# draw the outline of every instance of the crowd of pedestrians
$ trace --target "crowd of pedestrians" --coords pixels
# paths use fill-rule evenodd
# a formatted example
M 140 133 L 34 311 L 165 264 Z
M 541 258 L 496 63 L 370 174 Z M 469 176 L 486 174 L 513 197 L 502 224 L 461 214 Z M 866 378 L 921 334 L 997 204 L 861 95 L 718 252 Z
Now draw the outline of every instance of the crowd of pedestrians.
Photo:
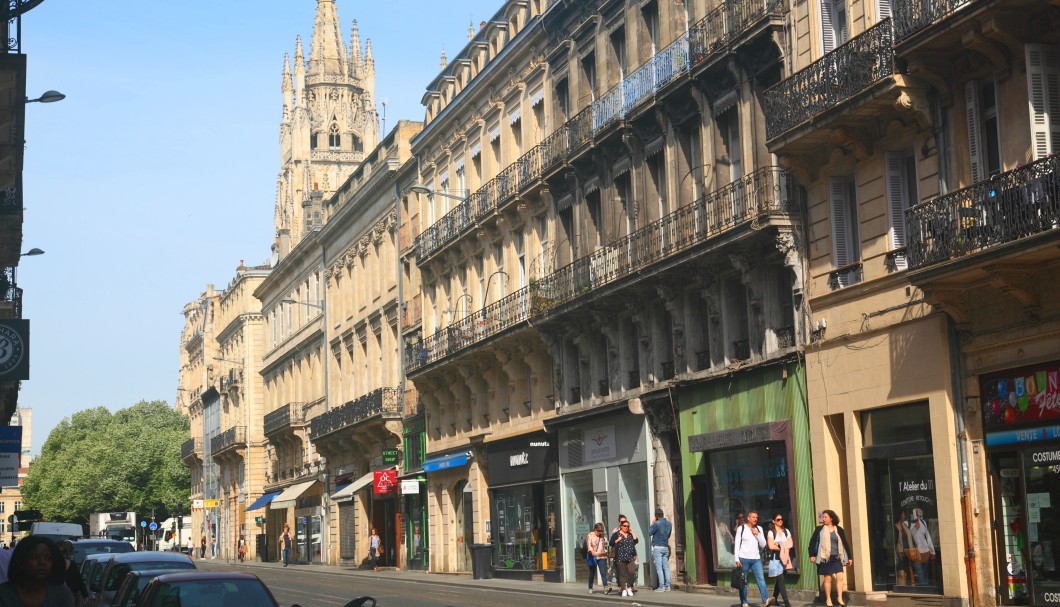
M 639 561 L 637 547 L 640 541 L 626 516 L 619 514 L 618 526 L 611 530 L 610 535 L 605 537 L 605 525 L 601 522 L 597 522 L 586 538 L 584 544 L 586 562 L 589 570 L 588 586 L 589 594 L 594 594 L 594 585 L 597 580 L 603 585 L 605 595 L 612 592 L 610 580 L 615 579 L 622 597 L 631 597 L 636 590 L 637 568 Z M 656 509 L 654 520 L 648 531 L 652 559 L 657 581 L 656 592 L 666 592 L 672 589 L 669 563 L 672 523 L 666 519 L 661 509 Z

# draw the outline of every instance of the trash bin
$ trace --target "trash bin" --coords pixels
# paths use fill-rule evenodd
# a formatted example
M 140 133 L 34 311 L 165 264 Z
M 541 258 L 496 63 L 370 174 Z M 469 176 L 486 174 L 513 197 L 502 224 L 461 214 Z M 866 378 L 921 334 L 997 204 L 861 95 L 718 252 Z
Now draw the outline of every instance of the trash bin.
M 488 544 L 473 544 L 471 547 L 473 579 L 492 579 L 493 575 L 492 562 L 492 545 Z
M 256 550 L 258 557 L 261 562 L 268 562 L 267 537 L 265 534 L 258 534 L 256 537 Z

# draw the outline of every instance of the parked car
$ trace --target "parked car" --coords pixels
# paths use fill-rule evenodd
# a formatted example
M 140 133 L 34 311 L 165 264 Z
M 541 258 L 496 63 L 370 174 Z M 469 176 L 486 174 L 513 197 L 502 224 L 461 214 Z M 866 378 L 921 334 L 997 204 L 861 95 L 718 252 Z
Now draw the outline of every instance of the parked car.
M 110 607 L 134 607 L 144 587 L 153 579 L 161 575 L 172 573 L 176 573 L 184 571 L 180 569 L 160 569 L 156 570 L 132 571 L 127 574 L 119 587 L 110 603 Z
M 115 555 L 112 553 L 99 553 L 86 556 L 83 561 L 81 571 L 82 578 L 88 590 L 89 596 L 87 601 L 87 605 L 92 605 L 96 604 L 96 599 L 100 589 L 99 581 L 107 562 Z
M 93 604 L 96 607 L 105 607 L 110 603 L 124 577 L 131 571 L 139 571 L 169 569 L 195 570 L 195 565 L 191 558 L 181 553 L 153 551 L 141 551 L 113 555 L 103 570 L 98 583 L 99 591 Z
M 102 553 L 113 553 L 111 554 L 130 552 L 134 550 L 128 542 L 106 539 L 82 539 L 73 542 L 74 552 L 72 558 L 72 562 L 80 567 L 87 555 Z
M 253 574 L 197 571 L 192 572 L 161 575 L 150 581 L 141 594 L 137 607 L 238 607 L 278 607 L 276 600 L 261 580 Z

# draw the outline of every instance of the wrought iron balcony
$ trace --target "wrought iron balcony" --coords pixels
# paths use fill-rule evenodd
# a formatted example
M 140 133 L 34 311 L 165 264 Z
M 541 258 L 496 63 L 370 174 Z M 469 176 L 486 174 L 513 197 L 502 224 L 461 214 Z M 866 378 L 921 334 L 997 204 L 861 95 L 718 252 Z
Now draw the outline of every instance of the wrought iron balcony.
M 691 61 L 697 65 L 729 49 L 733 42 L 753 25 L 768 15 L 786 15 L 788 3 L 783 0 L 727 0 L 689 28 L 689 41 Z
M 380 388 L 359 397 L 310 420 L 311 436 L 315 439 L 330 433 L 359 424 L 371 418 L 379 416 L 388 419 L 398 419 L 402 418 L 400 391 L 396 388 Z
M 683 34 L 630 74 L 593 104 L 593 126 L 595 134 L 627 115 L 640 104 L 649 98 L 653 98 L 656 92 L 679 75 L 689 70 L 689 43 L 688 34 Z
M 978 0 L 896 0 L 892 4 L 891 10 L 894 23 L 894 34 L 896 42 L 901 41 L 920 30 L 948 16 L 956 11 L 973 3 Z
M 853 263 L 845 265 L 830 272 L 828 282 L 830 289 L 836 290 L 857 284 L 862 282 L 864 278 L 863 262 L 858 261 Z
M 211 454 L 216 455 L 226 450 L 246 445 L 246 426 L 234 426 L 229 428 L 217 436 L 211 438 Z
M 1052 156 L 992 177 L 986 180 L 915 206 L 906 213 L 907 247 L 910 269 L 916 269 L 986 250 L 1029 236 L 1060 227 L 1060 156 Z
M 0 303 L 11 305 L 11 313 L 10 318 L 18 319 L 22 318 L 22 300 L 23 290 L 17 286 L 16 277 L 16 267 L 5 267 L 0 270 Z M 0 317 L 9 317 L 1 315 Z
M 201 455 L 202 451 L 202 438 L 190 438 L 181 445 L 181 459 L 185 460 L 195 455 Z
M 891 19 L 886 19 L 826 55 L 806 68 L 796 73 L 765 91 L 763 102 L 763 111 L 766 117 L 767 139 L 773 139 L 843 103 L 878 82 L 894 74 L 894 59 L 892 47 L 893 37 Z
M 264 416 L 263 425 L 263 430 L 266 435 L 270 435 L 280 431 L 304 424 L 304 402 L 294 402 L 288 403 L 269 413 Z
M 411 372 L 456 353 L 534 316 L 546 313 L 558 305 L 573 301 L 595 289 L 614 282 L 764 215 L 794 213 L 799 209 L 803 191 L 792 175 L 776 167 L 766 167 L 746 176 L 604 247 L 453 323 L 418 343 L 409 343 L 406 349 L 406 367 Z

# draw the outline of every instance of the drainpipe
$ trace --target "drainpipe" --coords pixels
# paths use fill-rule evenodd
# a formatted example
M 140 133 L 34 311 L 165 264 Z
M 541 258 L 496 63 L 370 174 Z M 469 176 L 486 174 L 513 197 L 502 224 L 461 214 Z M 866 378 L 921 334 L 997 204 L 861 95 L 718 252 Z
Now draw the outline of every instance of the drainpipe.
M 977 604 L 978 594 L 977 563 L 974 542 L 975 535 L 972 529 L 972 517 L 971 510 L 973 497 L 970 492 L 967 449 L 966 451 L 967 432 L 960 404 L 964 402 L 963 378 L 963 367 L 958 334 L 952 318 L 947 315 L 947 331 L 949 347 L 952 389 L 953 395 L 952 403 L 957 439 L 957 456 L 960 469 L 961 489 L 962 531 L 966 549 L 965 558 L 969 603 Z

